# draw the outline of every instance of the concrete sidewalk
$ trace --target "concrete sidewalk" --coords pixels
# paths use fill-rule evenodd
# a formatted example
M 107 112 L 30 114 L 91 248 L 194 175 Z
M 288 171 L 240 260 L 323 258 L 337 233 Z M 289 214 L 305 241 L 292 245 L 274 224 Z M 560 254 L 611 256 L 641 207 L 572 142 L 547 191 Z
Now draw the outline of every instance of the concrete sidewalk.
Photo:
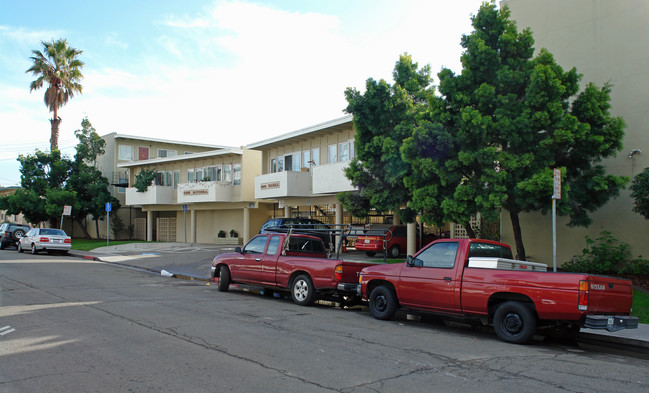
M 88 252 L 75 250 L 69 251 L 71 256 L 108 263 L 171 277 L 209 282 L 209 261 L 200 261 L 192 259 L 193 255 L 208 255 L 212 257 L 218 254 L 234 251 L 235 246 L 223 245 L 187 243 L 131 243 L 123 245 L 101 247 Z M 578 340 L 585 343 L 615 348 L 622 348 L 626 351 L 643 354 L 649 354 L 649 325 L 641 323 L 637 329 L 626 329 L 615 332 L 597 329 L 581 329 Z M 343 259 L 350 260 L 381 262 L 381 258 L 370 258 L 359 252 L 343 254 Z M 181 255 L 182 262 L 173 263 L 168 256 L 175 254 Z

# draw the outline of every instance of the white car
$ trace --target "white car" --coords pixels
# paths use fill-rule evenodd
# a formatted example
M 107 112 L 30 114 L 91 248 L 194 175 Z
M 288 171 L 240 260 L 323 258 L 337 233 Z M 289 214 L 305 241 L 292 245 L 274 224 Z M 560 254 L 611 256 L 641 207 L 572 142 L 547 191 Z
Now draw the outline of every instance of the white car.
M 22 253 L 25 250 L 31 250 L 31 254 L 36 254 L 40 251 L 50 252 L 55 251 L 61 252 L 66 255 L 71 248 L 71 239 L 62 229 L 46 228 L 33 228 L 26 233 L 23 237 L 21 237 L 17 245 L 18 251 Z

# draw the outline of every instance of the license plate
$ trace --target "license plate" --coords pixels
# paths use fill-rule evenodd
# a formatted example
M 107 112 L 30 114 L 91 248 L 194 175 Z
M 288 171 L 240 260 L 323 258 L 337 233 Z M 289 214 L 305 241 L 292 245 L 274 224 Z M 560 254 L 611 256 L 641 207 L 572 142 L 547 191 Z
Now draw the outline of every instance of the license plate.
M 64 241 L 60 239 L 53 239 L 53 242 L 56 243 L 61 243 Z

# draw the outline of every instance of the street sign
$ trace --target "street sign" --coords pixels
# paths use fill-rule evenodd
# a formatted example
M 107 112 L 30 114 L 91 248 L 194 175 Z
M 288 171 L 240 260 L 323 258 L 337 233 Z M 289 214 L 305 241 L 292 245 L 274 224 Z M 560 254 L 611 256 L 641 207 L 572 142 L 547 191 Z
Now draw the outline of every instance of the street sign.
M 552 199 L 561 199 L 561 173 L 560 169 L 555 168 L 554 171 L 554 193 L 552 197 Z
M 106 212 L 111 212 L 111 209 L 112 207 L 110 202 L 107 202 L 106 205 L 106 209 L 105 207 Z
M 187 211 L 187 205 L 185 204 L 182 205 L 183 213 L 186 213 Z
M 62 215 L 65 216 L 70 216 L 71 214 L 71 206 L 67 205 L 65 205 L 63 209 L 63 211 Z

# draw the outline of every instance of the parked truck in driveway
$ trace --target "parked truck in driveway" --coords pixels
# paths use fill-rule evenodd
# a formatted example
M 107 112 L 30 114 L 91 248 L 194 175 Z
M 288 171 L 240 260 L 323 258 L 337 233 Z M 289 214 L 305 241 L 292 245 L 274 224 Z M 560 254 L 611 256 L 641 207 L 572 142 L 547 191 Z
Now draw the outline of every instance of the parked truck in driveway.
M 547 265 L 513 260 L 510 246 L 502 243 L 478 239 L 441 239 L 433 242 L 402 264 L 380 265 L 364 268 L 361 273 L 359 294 L 368 301 L 371 314 L 377 319 L 391 319 L 400 307 L 418 312 L 439 314 L 457 318 L 470 319 L 493 325 L 496 335 L 503 341 L 514 343 L 527 343 L 536 332 L 563 337 L 575 336 L 581 327 L 586 327 L 613 331 L 625 328 L 637 328 L 638 319 L 631 316 L 632 292 L 630 280 L 580 273 L 556 273 L 547 271 Z
M 218 281 L 218 289 L 226 292 L 232 283 L 260 289 L 266 292 L 289 292 L 294 302 L 299 305 L 310 305 L 319 297 L 332 298 L 346 304 L 352 303 L 354 298 L 358 298 L 357 285 L 361 269 L 373 265 L 368 263 L 344 261 L 336 258 L 328 258 L 328 252 L 321 238 L 305 234 L 295 234 L 290 231 L 286 233 L 265 233 L 254 236 L 243 248 L 237 247 L 234 253 L 221 254 L 215 257 L 212 263 L 211 274 L 213 281 Z

